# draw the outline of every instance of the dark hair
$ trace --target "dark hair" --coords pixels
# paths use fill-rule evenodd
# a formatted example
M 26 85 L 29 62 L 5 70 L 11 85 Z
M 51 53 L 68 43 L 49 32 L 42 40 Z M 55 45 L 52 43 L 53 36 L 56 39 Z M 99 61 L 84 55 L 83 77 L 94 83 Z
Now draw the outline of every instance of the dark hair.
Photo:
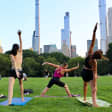
M 69 65 L 65 62 L 60 66 L 65 67 L 67 65 Z
M 92 58 L 95 59 L 101 59 L 103 54 L 102 50 L 98 50 L 94 52 Z
M 19 48 L 19 45 L 17 44 L 13 44 L 12 51 L 11 49 L 11 54 L 15 56 L 17 55 L 17 52 Z

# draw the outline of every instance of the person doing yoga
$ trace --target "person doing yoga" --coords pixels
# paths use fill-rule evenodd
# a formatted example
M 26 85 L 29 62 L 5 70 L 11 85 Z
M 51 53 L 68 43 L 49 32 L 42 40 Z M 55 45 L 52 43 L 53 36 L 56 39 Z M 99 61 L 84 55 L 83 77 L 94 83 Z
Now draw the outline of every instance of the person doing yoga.
M 93 49 L 95 44 L 96 36 L 96 32 L 98 23 L 96 23 L 96 24 L 93 31 L 92 41 L 90 46 L 86 59 L 85 57 L 85 62 L 84 67 L 81 73 L 82 79 L 83 77 L 84 85 L 83 91 L 84 93 L 84 101 L 86 102 L 87 91 L 88 81 L 90 84 L 92 93 L 92 97 L 93 105 L 94 107 L 98 107 L 97 103 L 96 102 L 97 87 L 97 77 L 98 79 L 97 72 L 97 59 L 101 59 L 105 56 L 103 56 L 103 52 L 100 50 L 96 50 L 98 51 L 93 52 Z
M 18 31 L 18 33 L 20 44 L 20 48 L 18 44 L 14 44 L 11 51 L 10 57 L 12 66 L 10 72 L 9 76 L 9 80 L 8 95 L 8 105 L 13 105 L 11 104 L 12 100 L 13 94 L 13 89 L 16 77 L 17 79 L 18 77 L 20 88 L 22 101 L 24 101 L 24 95 L 23 82 L 22 77 L 23 79 L 22 64 L 22 42 L 21 35 L 21 31 Z
M 67 70 L 68 64 L 67 63 L 63 63 L 60 67 L 60 65 L 52 64 L 54 63 L 44 62 L 43 65 L 47 64 L 56 68 L 56 69 L 52 78 L 49 82 L 47 86 L 43 91 L 41 94 L 41 96 L 44 96 L 45 94 L 49 89 L 50 88 L 55 84 L 61 87 L 64 87 L 66 92 L 69 97 L 73 97 L 72 96 L 68 87 L 67 84 L 63 83 L 65 82 L 60 81 L 60 78 L 63 77 L 65 72 L 70 72 L 79 68 L 79 64 L 75 67 L 68 69 Z

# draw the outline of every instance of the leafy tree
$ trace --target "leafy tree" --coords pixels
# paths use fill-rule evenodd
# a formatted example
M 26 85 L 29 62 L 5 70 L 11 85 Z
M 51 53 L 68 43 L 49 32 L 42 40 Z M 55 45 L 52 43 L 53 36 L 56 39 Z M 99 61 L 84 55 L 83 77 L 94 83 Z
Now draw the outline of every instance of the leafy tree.
M 4 54 L 0 54 L 0 74 L 3 76 L 8 76 L 10 68 L 10 63 L 9 56 Z
M 69 73 L 70 76 L 80 76 L 80 74 L 82 70 L 84 62 L 84 58 L 78 57 L 74 58 L 72 58 L 68 61 L 69 67 L 70 68 L 76 66 L 77 66 L 78 62 L 80 65 L 79 69 L 76 70 Z
M 104 59 L 98 61 L 97 70 L 99 75 L 105 75 L 109 73 L 109 61 L 103 60 Z
M 29 57 L 28 57 L 24 59 L 23 64 L 23 68 L 24 72 L 28 74 L 28 76 L 33 76 L 31 77 L 40 76 L 40 64 L 36 62 L 33 58 Z
M 49 62 L 59 65 L 60 63 L 55 59 L 57 58 L 51 57 L 47 57 L 49 58 L 45 59 L 45 62 Z M 51 66 L 47 65 L 44 65 L 44 71 L 46 68 L 49 72 L 51 76 L 54 72 L 55 68 Z
M 23 58 L 30 57 L 37 58 L 38 56 L 37 52 L 36 52 L 29 50 L 23 50 Z

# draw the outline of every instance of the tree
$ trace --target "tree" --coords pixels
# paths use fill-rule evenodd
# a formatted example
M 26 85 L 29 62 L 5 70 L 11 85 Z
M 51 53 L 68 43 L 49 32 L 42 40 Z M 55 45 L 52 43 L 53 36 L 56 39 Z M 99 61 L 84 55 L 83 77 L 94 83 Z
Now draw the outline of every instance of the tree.
M 23 64 L 23 68 L 24 72 L 28 74 L 28 76 L 36 77 L 37 75 L 39 78 L 40 74 L 40 64 L 36 62 L 33 58 L 29 57 L 28 57 L 24 59 Z
M 9 74 L 10 67 L 10 63 L 9 56 L 5 54 L 0 54 L 0 74 L 3 76 L 8 76 Z
M 69 73 L 70 76 L 80 76 L 80 74 L 82 70 L 84 62 L 84 58 L 78 57 L 74 58 L 71 58 L 68 62 L 69 68 L 76 66 L 77 66 L 78 62 L 80 65 L 79 69 L 76 70 Z
M 106 55 L 112 63 L 112 43 L 110 43 L 109 46 L 109 48 L 106 54 Z
M 36 52 L 29 50 L 23 50 L 23 58 L 30 57 L 37 58 L 38 56 L 37 52 Z
M 109 69 L 109 61 L 103 60 L 104 59 L 98 61 L 97 70 L 99 75 L 104 75 L 108 74 L 110 70 Z
M 59 65 L 60 63 L 55 59 L 57 58 L 51 57 L 47 57 L 49 58 L 45 59 L 45 62 L 49 62 Z M 49 65 L 44 65 L 44 71 L 46 68 L 49 72 L 51 76 L 54 72 L 55 68 Z

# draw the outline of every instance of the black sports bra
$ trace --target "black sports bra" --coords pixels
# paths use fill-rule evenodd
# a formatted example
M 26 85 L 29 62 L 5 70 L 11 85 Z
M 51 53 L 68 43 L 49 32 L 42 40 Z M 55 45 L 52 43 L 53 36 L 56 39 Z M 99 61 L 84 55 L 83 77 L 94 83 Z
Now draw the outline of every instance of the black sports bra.
M 91 66 L 90 61 L 91 57 L 92 59 L 91 55 L 90 55 L 86 57 L 85 62 L 85 67 L 89 68 L 90 70 L 92 68 L 92 64 Z

